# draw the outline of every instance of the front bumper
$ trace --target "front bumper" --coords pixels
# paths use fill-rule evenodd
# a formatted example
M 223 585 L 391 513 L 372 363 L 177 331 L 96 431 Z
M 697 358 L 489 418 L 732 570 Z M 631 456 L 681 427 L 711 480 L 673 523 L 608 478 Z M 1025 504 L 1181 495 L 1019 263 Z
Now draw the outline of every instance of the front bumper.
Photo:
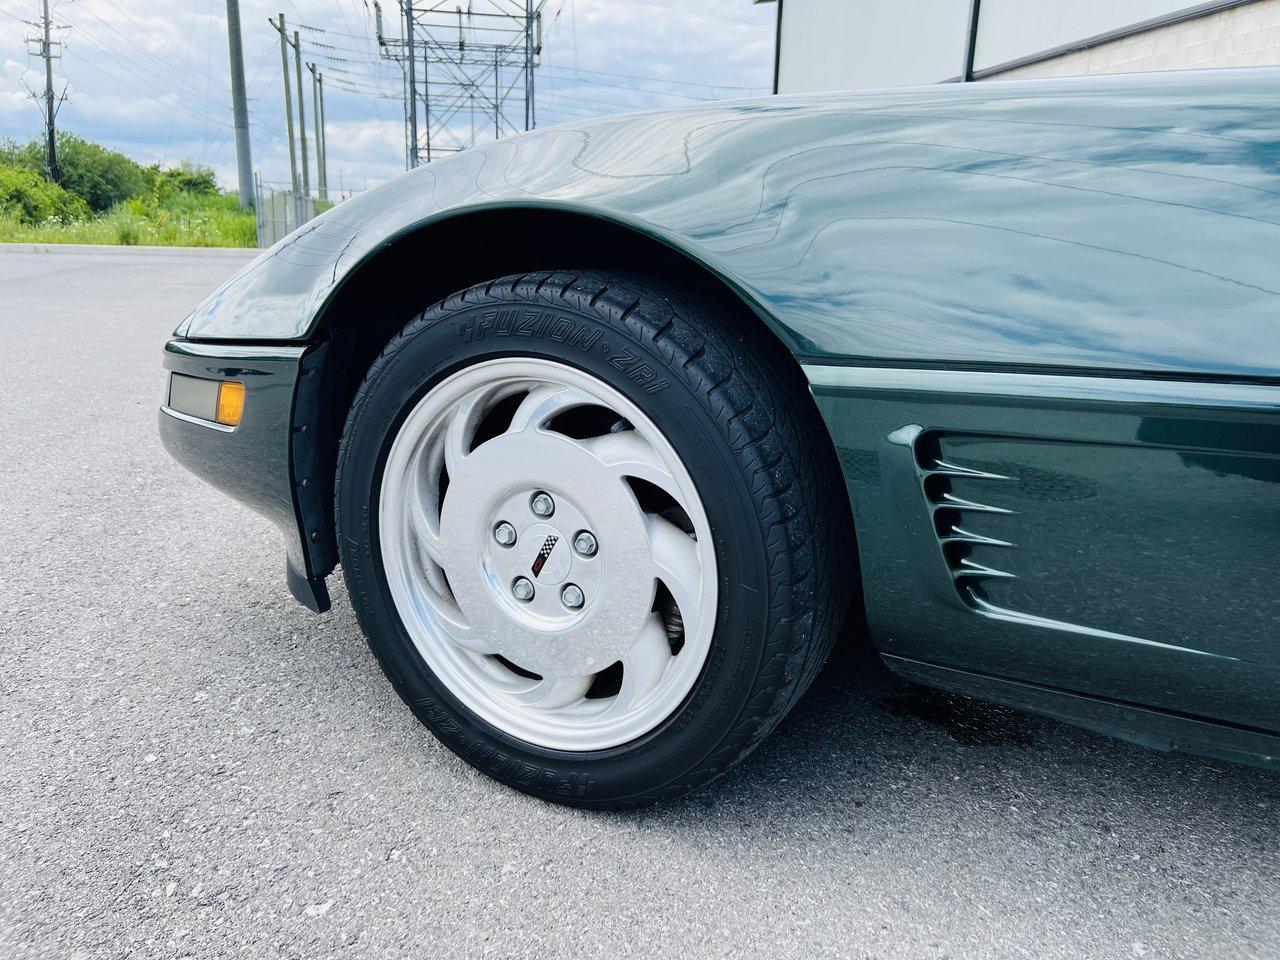
M 245 384 L 244 414 L 238 425 L 233 428 L 179 413 L 166 405 L 159 412 L 159 432 L 165 448 L 180 464 L 224 492 L 270 519 L 282 530 L 286 545 L 286 576 L 291 593 L 308 608 L 323 613 L 330 605 L 323 577 L 310 575 L 291 462 L 294 399 L 305 347 L 295 345 L 213 344 L 175 339 L 165 345 L 164 367 L 171 372 L 209 380 L 238 380 Z

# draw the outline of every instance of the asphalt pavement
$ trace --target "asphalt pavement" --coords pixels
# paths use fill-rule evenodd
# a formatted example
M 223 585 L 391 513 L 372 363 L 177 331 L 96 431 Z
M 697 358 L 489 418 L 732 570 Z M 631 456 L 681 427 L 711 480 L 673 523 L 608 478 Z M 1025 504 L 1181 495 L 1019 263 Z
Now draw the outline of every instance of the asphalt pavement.
M 272 526 L 171 463 L 156 438 L 163 340 L 196 301 L 245 261 L 241 253 L 0 249 L 0 958 L 299 957 L 517 957 L 1190 958 L 1280 958 L 1280 776 L 1255 769 L 1145 750 L 1046 720 L 929 692 L 892 679 L 846 647 L 775 735 L 735 772 L 693 797 L 638 813 L 589 814 L 546 805 L 490 782 L 443 749 L 397 700 L 360 635 L 339 576 L 330 580 L 335 609 L 317 618 L 287 595 L 282 545 Z

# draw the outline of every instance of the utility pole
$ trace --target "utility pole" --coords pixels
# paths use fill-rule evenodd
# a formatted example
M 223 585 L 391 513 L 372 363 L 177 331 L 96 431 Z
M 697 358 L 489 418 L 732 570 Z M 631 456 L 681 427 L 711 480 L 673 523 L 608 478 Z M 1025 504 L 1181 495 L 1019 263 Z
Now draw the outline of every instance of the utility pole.
M 532 33 L 531 29 L 532 17 L 532 0 L 525 0 L 525 19 L 524 30 L 525 52 L 525 131 L 531 130 L 532 84 Z
M 325 125 L 324 82 L 323 72 L 317 77 L 319 107 L 320 154 L 321 158 L 320 178 L 322 198 L 328 200 L 327 157 L 327 130 Z
M 285 103 L 286 125 L 289 148 L 291 187 L 295 200 L 295 209 L 298 224 L 300 225 L 302 208 L 298 174 L 293 119 L 293 109 L 290 88 L 288 53 L 288 45 L 284 13 L 278 13 L 278 22 L 268 19 L 279 33 Z
M 430 89 L 430 60 L 429 53 L 424 52 L 423 73 L 423 101 L 425 133 L 426 162 L 430 163 L 433 159 L 432 154 L 431 122 L 432 112 Z
M 37 44 L 40 57 L 45 61 L 45 88 L 42 96 L 27 88 L 35 100 L 40 103 L 47 136 L 46 161 L 50 180 L 59 183 L 61 176 L 57 155 L 57 145 L 55 119 L 60 98 L 56 97 L 53 90 L 53 60 L 61 55 L 54 50 L 61 44 L 52 40 L 49 0 L 43 0 L 42 9 L 42 24 L 36 24 L 29 21 L 23 21 L 42 30 L 40 35 L 26 38 L 28 44 Z
M 970 0 L 968 13 L 965 43 L 965 51 L 960 78 L 960 82 L 971 82 L 973 78 L 977 36 L 980 17 L 980 6 L 981 0 Z
M 327 201 L 326 150 L 323 117 L 323 74 L 317 70 L 316 64 L 313 62 L 306 65 L 312 77 L 313 101 L 313 116 L 315 131 L 317 182 L 320 200 Z
M 298 94 L 298 108 L 299 138 L 301 149 L 301 167 L 303 190 L 303 198 L 309 198 L 310 186 L 305 120 L 305 109 L 302 76 L 302 67 L 299 34 L 296 29 L 293 33 L 293 43 Z
M 249 209 L 254 201 L 254 186 L 253 182 L 249 125 L 244 72 L 239 4 L 238 0 L 226 0 L 233 118 L 236 144 L 239 197 L 241 209 Z
M 407 47 L 408 85 L 406 108 L 408 120 L 409 158 L 410 170 L 419 166 L 417 111 L 415 37 L 416 33 L 413 0 L 403 0 L 405 23 L 405 40 Z M 428 127 L 430 122 L 428 117 Z
M 535 68 L 537 55 L 541 53 L 540 35 L 541 31 L 541 25 L 540 15 L 533 7 L 533 0 L 526 0 L 527 15 L 528 51 L 526 62 L 526 67 L 528 82 L 527 102 L 530 118 L 530 128 L 536 128 L 536 113 Z M 538 32 L 535 38 L 535 28 Z
M 385 58 L 389 44 L 384 32 L 382 10 L 379 0 L 372 1 L 376 41 Z M 411 99 L 410 92 L 408 88 L 408 75 L 404 72 L 405 100 L 405 159 L 406 169 L 410 169 L 410 148 L 411 138 L 409 134 L 408 115 L 408 110 Z

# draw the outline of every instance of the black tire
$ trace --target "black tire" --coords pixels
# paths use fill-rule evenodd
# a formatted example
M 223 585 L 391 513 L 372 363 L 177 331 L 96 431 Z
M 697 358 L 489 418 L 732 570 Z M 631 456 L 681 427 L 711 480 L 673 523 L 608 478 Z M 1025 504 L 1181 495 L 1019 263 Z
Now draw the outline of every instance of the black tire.
M 337 466 L 336 509 L 342 567 L 356 615 L 378 660 L 400 696 L 445 745 L 482 772 L 519 790 L 559 803 L 600 809 L 637 806 L 688 793 L 727 771 L 755 748 L 795 704 L 829 655 L 847 604 L 853 544 L 844 489 L 829 439 L 797 367 L 761 333 L 724 317 L 709 297 L 630 274 L 582 271 L 507 277 L 457 293 L 413 319 L 377 358 L 356 395 L 342 437 Z M 513 354 L 566 361 L 604 380 L 630 398 L 665 432 L 699 488 L 714 536 L 720 600 L 711 652 L 696 686 L 673 715 L 639 740 L 611 749 L 580 753 L 551 750 L 516 740 L 472 715 L 437 679 L 413 646 L 396 611 L 381 564 L 376 504 L 385 457 L 402 419 L 436 382 L 468 363 Z M 555 321 L 565 317 L 597 334 L 562 343 Z M 499 330 L 492 322 L 494 309 L 519 305 L 522 322 Z

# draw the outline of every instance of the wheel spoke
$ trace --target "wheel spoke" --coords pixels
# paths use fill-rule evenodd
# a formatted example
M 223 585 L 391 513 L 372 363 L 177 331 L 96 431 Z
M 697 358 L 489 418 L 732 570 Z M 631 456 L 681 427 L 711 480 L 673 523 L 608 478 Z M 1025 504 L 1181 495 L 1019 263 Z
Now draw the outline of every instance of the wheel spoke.
M 411 531 L 421 554 L 413 557 L 431 589 L 441 597 L 448 598 L 451 594 L 443 572 L 444 567 L 440 529 L 439 505 L 440 471 L 444 453 L 439 445 L 435 445 L 422 454 L 413 468 L 413 479 L 409 484 L 406 510 Z
M 451 642 L 471 653 L 491 655 L 499 652 L 496 644 L 487 636 L 479 633 L 464 623 L 442 618 L 443 631 Z M 460 611 L 454 606 L 453 610 L 461 617 Z
M 492 657 L 476 658 L 475 665 L 484 677 L 485 681 L 493 685 L 499 692 L 512 696 L 527 692 L 542 681 L 516 674 L 505 664 Z
M 647 619 L 634 643 L 623 659 L 623 677 L 621 687 L 610 712 L 617 713 L 631 710 L 656 687 L 673 658 L 663 622 L 655 613 Z
M 421 615 L 428 619 L 453 643 L 473 653 L 490 654 L 497 652 L 496 645 L 488 638 L 473 629 L 454 598 L 442 569 L 429 559 L 412 557 L 407 572 L 410 577 L 415 579 L 421 595 L 428 599 L 430 614 L 423 610 Z
M 634 477 L 650 482 L 669 494 L 684 508 L 684 498 L 672 473 L 648 441 L 633 428 L 584 440 L 578 441 L 603 464 L 622 477 Z
M 647 517 L 651 553 L 654 561 L 655 577 L 667 587 L 679 609 L 686 633 L 695 633 L 699 627 L 701 584 L 701 569 L 696 541 L 677 526 L 661 517 L 651 515 Z
M 534 358 L 502 357 L 469 364 L 436 383 L 407 415 L 388 453 L 377 510 L 382 558 L 397 611 L 414 646 L 440 681 L 465 707 L 508 736 L 559 751 L 596 750 L 632 742 L 671 716 L 696 685 L 712 645 L 717 588 L 716 565 L 705 507 L 685 461 L 643 407 L 599 378 L 566 364 Z M 588 700 L 594 683 L 603 696 Z
M 584 698 L 595 676 L 589 675 L 584 677 L 556 679 L 544 679 L 527 692 L 515 695 L 515 699 L 527 706 L 552 709 L 566 706 Z
M 421 549 L 435 566 L 443 568 L 443 564 L 438 516 L 432 516 L 422 494 L 408 497 L 407 509 L 413 532 Z
M 458 404 L 449 420 L 445 433 L 443 444 L 443 452 L 445 465 L 451 480 L 459 477 L 479 420 L 491 391 L 487 390 L 476 390 Z
M 507 432 L 513 433 L 537 429 L 557 415 L 573 408 L 591 404 L 595 401 L 586 393 L 571 387 L 552 384 L 545 384 L 530 390 L 515 412 Z

